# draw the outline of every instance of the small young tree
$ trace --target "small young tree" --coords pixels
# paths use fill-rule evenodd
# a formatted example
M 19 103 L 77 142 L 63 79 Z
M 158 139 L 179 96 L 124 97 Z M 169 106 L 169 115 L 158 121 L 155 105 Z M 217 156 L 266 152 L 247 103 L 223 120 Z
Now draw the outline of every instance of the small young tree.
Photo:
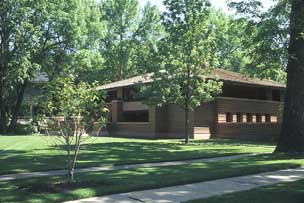
M 61 144 L 67 153 L 66 160 L 67 158 L 67 167 L 69 179 L 70 182 L 74 182 L 74 171 L 80 149 L 87 145 L 90 137 L 85 135 L 90 132 L 97 126 L 101 128 L 105 122 L 105 118 L 104 113 L 108 111 L 103 99 L 103 96 L 96 90 L 97 84 L 90 85 L 83 82 L 76 82 L 72 76 L 69 77 L 61 77 L 48 85 L 46 98 L 44 98 L 43 105 L 44 109 L 43 114 L 49 116 L 43 119 L 47 129 L 47 133 L 55 144 Z
M 212 59 L 208 56 L 208 47 L 212 44 L 212 40 L 208 38 L 208 31 L 206 27 L 206 17 L 208 14 L 208 2 L 203 0 L 183 0 L 179 1 L 171 0 L 165 0 L 166 11 L 163 15 L 163 20 L 167 35 L 163 43 L 163 65 L 160 70 L 156 71 L 152 77 L 154 81 L 150 86 L 143 87 L 142 91 L 149 99 L 146 103 L 156 105 L 161 105 L 169 103 L 173 103 L 178 105 L 185 111 L 185 143 L 189 142 L 189 134 L 188 130 L 190 121 L 188 113 L 203 102 L 211 101 L 213 97 L 221 92 L 222 83 L 215 79 L 209 79 L 212 72 L 211 68 L 205 66 L 208 62 L 212 63 Z

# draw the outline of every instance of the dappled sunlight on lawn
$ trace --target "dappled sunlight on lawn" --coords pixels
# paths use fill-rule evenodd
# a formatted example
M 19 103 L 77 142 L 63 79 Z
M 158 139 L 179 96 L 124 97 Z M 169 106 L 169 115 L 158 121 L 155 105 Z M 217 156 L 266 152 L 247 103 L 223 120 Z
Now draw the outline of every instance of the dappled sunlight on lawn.
M 250 190 L 241 192 L 236 192 L 234 193 L 211 197 L 207 199 L 194 200 L 186 203 L 219 203 L 217 202 L 234 203 L 252 202 L 265 203 L 300 203 L 304 202 L 304 180 L 300 180 L 290 183 L 281 183 L 269 186 L 262 187 L 255 189 Z M 284 181 L 293 181 L 289 179 L 303 178 L 303 176 L 296 175 L 288 178 Z M 283 178 L 278 176 L 269 176 L 270 179 L 277 178 Z M 265 180 L 267 181 L 263 183 L 266 184 L 270 181 Z M 304 170 L 303 168 L 298 170 Z
M 183 144 L 181 140 L 150 140 L 104 137 L 106 138 L 93 138 L 95 142 L 91 142 L 86 148 L 79 153 L 79 160 L 76 167 L 85 167 L 105 165 L 115 165 L 139 163 L 156 162 L 180 160 L 195 159 L 249 153 L 267 153 L 273 151 L 273 147 L 270 143 L 263 144 L 244 141 L 220 140 L 215 140 L 193 141 L 187 145 Z M 0 168 L 0 174 L 58 169 L 62 169 L 66 165 L 65 160 L 65 152 L 63 146 L 54 146 L 50 140 L 44 136 L 0 136 L 0 159 L 0 164 L 5 166 Z M 1 142 L 4 139 L 4 143 Z
M 0 201 L 13 196 L 17 200 L 20 198 L 37 200 L 37 202 L 47 202 L 51 200 L 54 202 L 58 202 L 89 197 L 97 195 L 98 196 L 140 190 L 186 184 L 225 178 L 245 175 L 290 168 L 302 166 L 304 161 L 300 157 L 296 159 L 290 159 L 290 157 L 267 155 L 258 155 L 260 156 L 241 158 L 234 160 L 230 160 L 211 162 L 187 164 L 176 166 L 153 167 L 114 171 L 102 171 L 77 174 L 76 181 L 98 181 L 99 184 L 95 187 L 85 187 L 77 188 L 58 193 L 41 193 L 30 194 L 27 192 L 16 190 L 20 185 L 34 185 L 45 184 L 64 180 L 64 176 L 39 178 L 35 178 L 28 180 L 9 181 L 0 183 L 0 191 L 5 190 L 7 197 L 0 197 Z M 10 189 L 3 189 L 6 187 L 10 187 Z

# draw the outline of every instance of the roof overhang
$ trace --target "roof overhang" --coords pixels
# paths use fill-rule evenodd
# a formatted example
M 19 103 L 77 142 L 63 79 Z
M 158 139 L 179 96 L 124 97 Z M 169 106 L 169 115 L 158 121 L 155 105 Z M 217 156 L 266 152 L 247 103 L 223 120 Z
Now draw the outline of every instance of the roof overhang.
M 209 78 L 217 78 L 222 81 L 236 84 L 240 84 L 244 85 L 253 86 L 267 87 L 279 89 L 285 89 L 286 85 L 285 84 L 270 80 L 254 78 L 251 78 L 242 74 L 220 69 L 215 69 Z M 140 84 L 145 84 L 153 82 L 153 73 L 149 73 L 143 75 L 134 77 L 127 79 L 119 81 L 106 84 L 98 87 L 97 89 L 100 90 L 109 90 L 124 87 L 132 86 Z

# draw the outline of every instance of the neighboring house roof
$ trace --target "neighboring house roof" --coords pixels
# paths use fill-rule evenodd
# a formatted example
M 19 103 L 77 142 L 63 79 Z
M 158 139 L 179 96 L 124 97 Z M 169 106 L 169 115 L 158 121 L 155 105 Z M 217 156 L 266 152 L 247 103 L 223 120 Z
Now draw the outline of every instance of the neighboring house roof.
M 215 69 L 211 75 L 210 78 L 216 78 L 216 77 L 223 81 L 226 81 L 240 83 L 251 85 L 262 86 L 274 87 L 279 88 L 286 88 L 286 85 L 281 83 L 270 80 L 254 78 L 250 78 L 242 74 L 226 70 L 220 69 Z M 144 75 L 134 77 L 127 79 L 103 85 L 98 87 L 98 90 L 104 90 L 121 87 L 131 86 L 140 83 L 150 83 L 153 81 L 152 77 L 153 73 L 149 73 Z
M 46 72 L 39 72 L 36 76 L 30 79 L 30 82 L 33 83 L 38 84 L 47 83 L 49 80 L 48 76 Z
M 25 91 L 23 103 L 27 105 L 32 105 L 37 104 L 37 100 L 38 96 L 42 94 L 42 86 L 48 82 L 49 80 L 48 76 L 46 72 L 39 72 L 36 76 L 31 78 L 27 87 Z

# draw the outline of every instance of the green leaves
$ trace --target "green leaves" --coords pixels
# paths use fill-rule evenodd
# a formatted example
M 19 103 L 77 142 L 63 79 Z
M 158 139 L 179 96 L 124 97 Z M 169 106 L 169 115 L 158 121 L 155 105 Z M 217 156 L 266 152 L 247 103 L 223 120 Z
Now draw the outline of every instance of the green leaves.
M 85 142 L 89 137 L 85 137 L 85 134 L 98 134 L 101 128 L 105 125 L 106 119 L 106 114 L 108 110 L 104 101 L 104 96 L 103 92 L 97 90 L 98 83 L 94 83 L 90 85 L 84 82 L 77 82 L 73 74 L 59 77 L 55 80 L 49 83 L 45 93 L 45 97 L 41 99 L 42 109 L 40 116 L 37 118 L 45 124 L 47 133 L 53 141 L 57 144 L 56 142 L 60 143 L 67 154 L 66 160 L 68 164 L 67 168 L 69 171 L 70 181 L 74 181 L 74 175 L 73 175 L 79 151 L 84 146 Z M 48 115 L 48 119 L 44 117 Z
M 230 5 L 235 8 L 242 17 L 241 19 L 235 21 L 236 23 L 247 20 L 246 28 L 243 32 L 245 37 L 244 43 L 246 46 L 245 55 L 249 60 L 244 70 L 248 72 L 250 75 L 274 80 L 284 82 L 286 81 L 286 68 L 288 57 L 288 46 L 289 36 L 288 29 L 289 25 L 290 5 L 290 1 L 275 1 L 274 5 L 266 11 L 261 10 L 261 1 L 253 0 L 247 0 L 238 3 L 234 2 Z
M 51 117 L 58 116 L 64 117 L 66 119 L 71 118 L 77 116 L 81 116 L 84 122 L 95 122 L 102 118 L 102 114 L 107 111 L 105 104 L 103 100 L 104 94 L 96 90 L 98 84 L 94 83 L 90 85 L 84 82 L 76 82 L 73 75 L 70 75 L 66 77 L 61 77 L 50 83 L 46 91 L 46 97 L 44 97 L 42 102 L 44 107 L 44 113 L 51 116 Z
M 160 19 L 160 14 L 157 8 L 148 3 L 142 11 L 139 8 L 137 0 L 107 0 L 102 3 L 101 9 L 104 11 L 103 18 L 106 25 L 106 37 L 101 40 L 101 51 L 102 55 L 105 59 L 106 74 L 109 75 L 112 80 L 118 80 L 126 78 L 130 76 L 137 75 L 148 72 L 155 67 L 156 61 L 155 61 L 157 49 L 156 43 L 161 36 L 162 26 Z
M 100 21 L 100 13 L 97 4 L 95 0 L 70 0 L 66 1 L 58 0 L 22 0 L 18 1 L 8 0 L 0 2 L 0 89 L 0 104 L 3 108 L 1 113 L 1 117 L 0 123 L 6 123 L 6 118 L 11 116 L 7 106 L 18 106 L 17 109 L 21 106 L 16 104 L 22 103 L 23 93 L 28 81 L 40 72 L 47 72 L 50 80 L 54 79 L 63 72 L 67 72 L 72 69 L 79 71 L 78 75 L 82 74 L 84 68 L 88 67 L 92 68 L 92 62 L 98 69 L 103 62 L 100 55 L 96 55 L 99 43 L 96 42 L 103 34 L 104 27 Z M 84 62 L 79 59 L 79 55 L 85 57 L 92 54 L 83 55 L 84 50 L 95 51 L 94 62 L 91 56 L 91 62 Z M 18 116 L 18 110 L 16 110 L 14 117 Z M 80 79 L 87 79 L 83 77 Z
M 146 102 L 149 104 L 159 105 L 171 103 L 177 104 L 185 110 L 192 109 L 198 106 L 203 102 L 211 101 L 215 96 L 221 92 L 222 83 L 215 79 L 211 79 L 207 77 L 213 70 L 205 65 L 211 60 L 206 53 L 208 49 L 208 44 L 212 43 L 212 39 L 208 37 L 208 19 L 209 11 L 207 10 L 209 3 L 206 1 L 195 0 L 181 1 L 168 0 L 164 2 L 167 10 L 163 15 L 163 19 L 167 33 L 165 40 L 163 42 L 163 47 L 162 66 L 159 70 L 155 71 L 153 77 L 154 81 L 149 87 L 143 87 L 142 92 L 148 100 Z

